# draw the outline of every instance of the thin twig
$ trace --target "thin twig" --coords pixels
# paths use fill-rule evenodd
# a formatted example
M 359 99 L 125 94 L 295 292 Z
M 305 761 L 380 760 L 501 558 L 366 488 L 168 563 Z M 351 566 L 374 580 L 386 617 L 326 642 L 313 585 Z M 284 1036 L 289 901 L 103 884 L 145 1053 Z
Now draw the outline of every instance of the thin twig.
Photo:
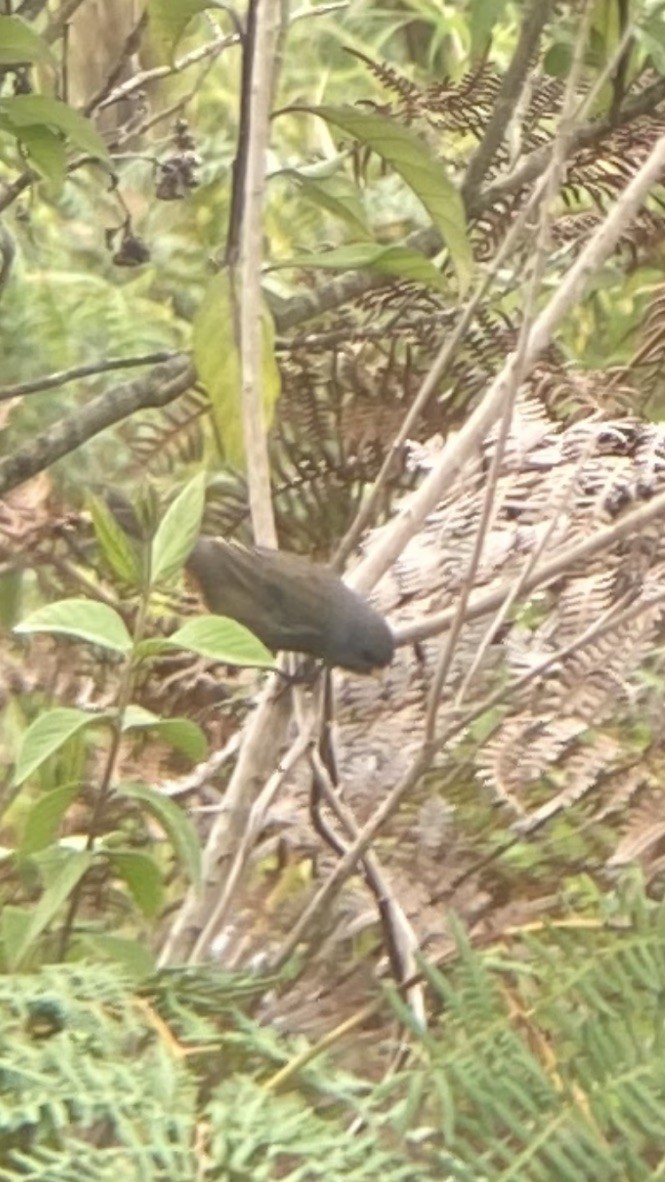
M 278 971 L 291 957 L 302 942 L 308 939 L 316 921 L 323 915 L 361 857 L 406 796 L 420 781 L 437 753 L 458 734 L 464 731 L 479 717 L 517 694 L 551 667 L 621 622 L 626 621 L 644 610 L 644 602 L 639 602 L 614 615 L 614 608 L 603 615 L 601 620 L 592 622 L 578 637 L 506 686 L 502 687 L 459 719 L 450 722 L 436 740 L 422 747 L 409 769 L 388 795 L 378 802 L 372 816 L 360 831 L 327 880 L 301 914 L 294 927 L 271 962 L 269 972 Z M 649 602 L 655 603 L 665 599 L 664 591 Z
M 244 874 L 251 851 L 264 824 L 266 813 L 286 779 L 295 768 L 305 753 L 311 741 L 311 733 L 302 731 L 274 773 L 269 778 L 261 792 L 252 805 L 232 863 L 221 890 L 195 942 L 188 959 L 188 964 L 195 964 L 204 959 L 214 938 L 219 932 L 225 920 L 236 889 Z
M 179 58 L 171 64 L 157 66 L 139 72 L 115 88 L 101 101 L 97 104 L 97 109 L 101 111 L 129 97 L 137 91 L 143 90 L 149 83 L 184 72 L 197 63 L 211 57 L 215 57 L 227 47 L 237 44 L 240 39 L 238 33 L 219 36 L 212 41 L 200 46 Z
M 197 380 L 193 368 L 187 359 L 179 355 L 173 361 L 152 371 L 146 376 L 107 391 L 79 410 L 75 416 L 69 415 L 39 435 L 28 445 L 0 460 L 0 495 L 4 495 L 13 488 L 34 476 L 54 462 L 73 451 L 107 428 L 143 408 L 165 406 L 187 390 Z
M 174 351 L 163 351 L 134 357 L 109 359 L 75 367 L 11 386 L 0 387 L 0 402 L 23 396 L 41 392 L 62 386 L 78 379 L 121 369 L 169 362 L 182 355 Z
M 540 225 L 532 257 L 532 271 L 525 296 L 522 319 L 515 357 L 512 385 L 506 396 L 498 433 L 494 447 L 468 572 L 463 582 L 456 619 L 439 656 L 428 698 L 424 742 L 429 743 L 434 738 L 439 704 L 445 682 L 451 667 L 462 628 L 466 606 L 473 587 L 492 516 L 498 511 L 495 496 L 509 434 L 517 394 L 525 375 L 527 346 L 536 311 L 536 301 L 545 275 L 547 259 L 551 248 L 551 229 L 555 214 L 555 205 L 564 177 L 564 168 L 573 125 L 572 120 L 576 103 L 577 88 L 582 74 L 591 18 L 591 0 L 587 0 L 581 23 L 574 56 L 567 79 L 560 121 L 553 141 L 550 164 L 544 178 L 543 199 L 540 211 Z
M 429 513 L 433 511 L 442 496 L 452 485 L 458 473 L 477 450 L 488 431 L 499 418 L 512 386 L 517 363 L 516 355 L 511 355 L 479 405 L 472 413 L 455 438 L 448 441 L 432 471 L 389 525 L 384 529 L 372 550 L 353 571 L 350 581 L 359 590 L 369 590 L 401 553 L 408 540 L 418 532 Z M 524 355 L 524 373 L 528 371 L 551 342 L 555 329 L 583 294 L 591 278 L 614 249 L 622 234 L 635 216 L 665 167 L 665 135 L 658 142 L 590 238 L 534 324 L 526 343 Z
M 661 493 L 646 504 L 628 513 L 612 525 L 600 529 L 594 534 L 556 552 L 550 559 L 534 569 L 522 582 L 521 593 L 528 594 L 558 579 L 573 566 L 580 564 L 632 534 L 639 534 L 645 525 L 665 514 L 665 493 Z M 449 628 L 455 618 L 456 608 L 449 608 L 444 611 L 411 623 L 396 630 L 396 640 L 399 645 L 411 644 L 425 639 Z M 465 615 L 467 621 L 479 618 L 499 609 L 512 589 L 512 581 L 507 581 L 490 591 L 471 595 Z

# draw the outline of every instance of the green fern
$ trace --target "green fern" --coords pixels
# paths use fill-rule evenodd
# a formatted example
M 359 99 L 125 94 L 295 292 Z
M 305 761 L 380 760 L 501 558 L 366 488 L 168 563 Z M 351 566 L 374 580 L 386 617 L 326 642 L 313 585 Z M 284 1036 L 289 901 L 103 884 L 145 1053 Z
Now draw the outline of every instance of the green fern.
M 422 966 L 439 1017 L 427 1033 L 414 1032 L 409 1063 L 380 1083 L 374 1082 L 377 1063 L 390 1061 L 388 1040 L 365 1074 L 343 1070 L 332 1058 L 312 1057 L 282 1092 L 267 1083 L 277 1070 L 292 1062 L 294 1044 L 250 1016 L 259 998 L 279 983 L 222 974 L 213 968 L 169 970 L 137 989 L 112 967 L 66 965 L 0 979 L 0 1181 L 101 1182 L 121 1176 L 127 1182 L 273 1182 L 368 1182 L 379 1177 L 390 1182 L 597 1182 L 643 1182 L 665 1176 L 665 1070 L 662 998 L 665 980 L 665 905 L 654 905 L 639 894 L 627 914 L 612 895 L 603 902 L 618 915 L 612 922 L 574 917 L 536 932 L 516 933 L 498 948 L 478 952 L 459 931 L 456 958 L 445 970 Z

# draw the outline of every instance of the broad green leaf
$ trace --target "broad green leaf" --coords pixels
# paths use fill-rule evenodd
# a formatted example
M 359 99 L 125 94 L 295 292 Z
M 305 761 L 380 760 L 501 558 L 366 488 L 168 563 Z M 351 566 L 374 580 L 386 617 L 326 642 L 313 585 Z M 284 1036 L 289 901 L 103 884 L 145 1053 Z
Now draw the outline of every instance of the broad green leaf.
M 201 853 L 199 839 L 195 829 L 186 813 L 173 800 L 152 788 L 142 784 L 120 784 L 117 790 L 119 794 L 134 800 L 144 806 L 161 826 L 172 844 L 175 854 L 190 879 L 197 888 L 201 884 Z
M 32 918 L 32 910 L 5 903 L 0 911 L 0 936 L 4 953 L 4 968 L 8 969 L 12 966 L 14 949 L 21 945 Z
M 401 246 L 382 246 L 372 242 L 361 242 L 331 250 L 321 254 L 297 256 L 279 263 L 279 267 L 317 268 L 346 270 L 366 268 L 407 280 L 416 281 L 434 289 L 449 290 L 450 282 L 425 256 L 409 248 Z
M 546 73 L 562 80 L 566 79 L 570 71 L 573 57 L 573 46 L 561 41 L 555 43 L 550 47 L 543 60 L 543 67 Z
M 61 819 L 68 807 L 79 791 L 79 786 L 76 782 L 61 786 L 39 797 L 28 813 L 18 850 L 21 855 L 25 856 L 43 848 L 51 842 Z
M 141 570 L 136 545 L 130 540 L 105 501 L 89 493 L 86 499 L 91 515 L 96 537 L 104 557 L 118 577 L 134 586 L 140 585 Z
M 108 715 L 101 713 L 93 714 L 73 708 L 58 707 L 41 714 L 32 722 L 23 735 L 16 765 L 13 783 L 18 786 L 37 770 L 46 760 L 56 752 L 74 735 L 82 729 L 96 724 L 107 719 Z
M 195 763 L 205 759 L 208 750 L 207 743 L 204 733 L 195 723 L 185 718 L 162 719 L 156 726 L 157 734 L 173 747 Z
M 245 467 L 241 403 L 241 377 L 239 353 L 235 337 L 234 327 L 236 320 L 229 271 L 224 271 L 213 277 L 194 317 L 192 340 L 195 364 L 199 375 L 209 394 L 216 431 L 222 443 L 225 458 L 231 466 Z M 280 378 L 274 355 L 274 325 L 265 305 L 262 311 L 262 367 L 261 374 L 264 412 L 266 429 L 270 426 L 280 390 Z
M 426 143 L 410 129 L 383 115 L 347 107 L 318 106 L 306 109 L 332 123 L 382 157 L 402 178 L 422 202 L 440 233 L 450 253 L 462 291 L 468 287 L 472 268 L 472 254 L 467 234 L 464 207 L 459 193 L 448 177 L 444 166 L 431 152 Z
M 23 128 L 20 135 L 20 141 L 25 149 L 34 168 L 51 183 L 55 190 L 60 190 L 65 183 L 67 160 L 64 142 L 60 136 L 45 126 L 35 126 Z
M 248 629 L 231 619 L 215 615 L 203 615 L 189 621 L 168 639 L 169 644 L 192 651 L 209 659 L 232 665 L 276 668 L 273 655 Z
M 130 653 L 132 646 L 132 640 L 121 617 L 109 605 L 82 598 L 72 598 L 48 605 L 33 612 L 13 630 L 21 636 L 36 633 L 59 633 L 124 654 Z
M 194 762 L 198 762 L 204 758 L 207 752 L 207 744 L 204 733 L 196 724 L 185 718 L 162 718 L 139 706 L 131 705 L 126 710 L 123 720 L 123 731 L 137 729 L 150 730 L 155 732 L 175 748 L 179 750 Z
M 49 62 L 55 65 L 55 60 L 47 44 L 33 29 L 17 16 L 0 16 L 0 66 L 26 63 Z
M 317 206 L 326 210 L 336 217 L 344 221 L 355 235 L 367 239 L 370 233 L 358 188 L 349 178 L 339 173 L 325 177 L 308 176 L 299 171 L 288 169 L 281 174 L 296 181 L 302 195 Z
M 212 0 L 148 0 L 148 9 L 151 37 L 164 54 L 171 55 L 190 20 L 206 9 L 220 7 Z
M 68 960 L 82 959 L 95 962 L 104 961 L 112 961 L 120 965 L 134 980 L 140 980 L 151 975 L 155 967 L 154 957 L 147 946 L 136 939 L 130 939 L 102 933 L 81 936 L 73 944 Z
M 11 949 L 7 949 L 10 967 L 16 969 L 28 951 L 59 911 L 92 863 L 94 854 L 90 851 L 76 851 L 59 849 L 46 851 L 49 855 L 49 884 L 36 905 L 32 910 L 29 923 L 25 927 L 19 939 L 15 941 Z
M 186 485 L 170 506 L 158 527 L 152 545 L 151 580 L 153 584 L 166 580 L 174 575 L 182 568 L 192 549 L 199 534 L 205 502 L 206 473 L 199 473 Z
M 486 53 L 491 40 L 493 28 L 499 23 L 507 6 L 507 0 L 471 0 L 468 18 L 471 41 L 471 55 L 474 60 Z
M 135 650 L 135 657 L 143 661 L 159 656 L 168 651 L 168 642 L 165 638 L 159 637 L 150 637 L 138 643 Z
M 62 133 L 73 146 L 100 159 L 106 159 L 108 154 L 103 141 L 91 121 L 81 115 L 66 104 L 58 100 L 41 95 L 17 95 L 0 100 L 0 116 L 13 130 L 20 140 L 23 128 L 42 125 Z
M 130 704 L 125 711 L 122 721 L 122 730 L 126 731 L 134 729 L 148 729 L 158 724 L 161 720 L 160 716 L 141 706 L 134 704 Z
M 134 900 L 144 915 L 151 918 L 157 914 L 163 905 L 164 891 L 162 873 L 157 863 L 151 855 L 133 850 L 114 850 L 106 850 L 106 856 L 115 873 L 125 882 Z

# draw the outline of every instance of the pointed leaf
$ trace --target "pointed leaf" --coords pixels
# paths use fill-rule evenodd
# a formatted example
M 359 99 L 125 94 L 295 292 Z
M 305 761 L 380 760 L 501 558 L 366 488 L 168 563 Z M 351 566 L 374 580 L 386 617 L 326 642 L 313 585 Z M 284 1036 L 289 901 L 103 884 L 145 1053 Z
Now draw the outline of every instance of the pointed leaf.
M 215 428 L 224 448 L 224 457 L 231 466 L 244 467 L 244 449 L 241 404 L 241 377 L 239 353 L 235 337 L 234 326 L 236 319 L 229 274 L 227 270 L 218 274 L 211 280 L 194 318 L 192 342 L 196 367 L 210 399 Z M 274 325 L 265 305 L 262 311 L 262 379 L 263 407 L 266 427 L 270 426 L 280 390 L 280 379 L 274 353 Z
M 164 54 L 171 55 L 189 22 L 193 17 L 206 9 L 220 7 L 212 0 L 148 0 L 148 11 L 151 37 Z
M 198 763 L 206 757 L 208 749 L 206 738 L 202 730 L 193 722 L 185 718 L 161 719 L 156 725 L 157 734 L 179 751 L 194 763 Z
M 48 62 L 55 65 L 55 59 L 47 44 L 33 29 L 17 16 L 0 16 L 0 66 L 13 65 L 25 63 Z
M 109 717 L 105 713 L 93 714 L 72 708 L 58 707 L 41 714 L 32 722 L 23 735 L 14 773 L 13 783 L 17 786 L 21 784 L 31 775 L 51 756 L 56 752 L 74 735 L 82 729 L 97 724 Z
M 13 960 L 14 950 L 22 943 L 32 917 L 32 910 L 5 903 L 0 911 L 0 931 L 5 962 L 3 969 L 11 967 Z
M 62 133 L 73 146 L 100 159 L 107 159 L 108 153 L 103 141 L 92 122 L 64 103 L 52 98 L 34 95 L 17 95 L 0 100 L 0 116 L 13 130 L 19 140 L 22 128 L 38 125 L 42 125 Z
M 24 929 L 21 936 L 14 944 L 8 957 L 11 968 L 16 969 L 28 951 L 59 911 L 92 863 L 94 854 L 90 851 L 76 851 L 61 849 L 55 851 L 49 850 L 49 884 L 36 905 L 32 910 L 29 922 Z
M 175 748 L 179 750 L 194 762 L 198 762 L 204 758 L 207 752 L 207 743 L 203 731 L 193 722 L 184 718 L 170 718 L 164 719 L 141 707 L 130 704 L 125 713 L 122 726 L 123 731 L 138 729 L 152 730 Z
M 68 960 L 82 959 L 95 962 L 104 961 L 112 961 L 121 966 L 126 973 L 135 980 L 141 980 L 151 975 L 155 967 L 155 960 L 149 948 L 138 940 L 100 933 L 83 936 L 76 940 Z
M 161 721 L 160 716 L 141 706 L 134 704 L 130 704 L 125 711 L 122 720 L 122 732 L 134 729 L 148 729 Z
M 469 8 L 468 22 L 471 41 L 470 52 L 473 61 L 484 56 L 491 41 L 493 28 L 499 24 L 507 4 L 507 0 L 471 0 Z
M 198 835 L 187 814 L 173 800 L 152 788 L 142 784 L 121 784 L 118 788 L 118 793 L 142 804 L 162 827 L 170 840 L 176 855 L 193 884 L 198 888 L 201 883 L 201 853 Z
M 205 501 L 206 473 L 199 473 L 187 484 L 169 507 L 156 532 L 152 545 L 151 578 L 153 584 L 170 578 L 182 568 L 192 549 L 199 534 Z
M 104 557 L 119 578 L 134 586 L 139 586 L 141 573 L 136 544 L 129 539 L 105 501 L 88 493 L 87 501 L 98 543 Z
M 121 617 L 111 608 L 105 604 L 82 598 L 72 598 L 48 605 L 33 612 L 14 629 L 17 634 L 24 635 L 35 633 L 59 633 L 124 654 L 130 653 L 132 646 L 132 640 Z
M 148 854 L 131 850 L 114 850 L 107 851 L 106 856 L 115 873 L 125 882 L 134 900 L 144 915 L 151 918 L 157 914 L 163 905 L 164 893 L 162 873 L 154 858 Z
M 222 616 L 212 615 L 204 615 L 189 621 L 168 639 L 169 644 L 197 653 L 209 659 L 232 665 L 276 668 L 272 653 L 247 629 L 235 621 Z
M 49 845 L 53 838 L 59 823 L 66 810 L 79 791 L 79 786 L 76 782 L 61 786 L 41 796 L 31 808 L 26 820 L 18 851 L 23 856 L 33 853 Z
M 274 265 L 281 268 L 289 267 L 335 269 L 348 270 L 366 268 L 407 280 L 419 282 L 429 287 L 443 291 L 449 288 L 449 281 L 431 261 L 419 252 L 403 246 L 382 246 L 372 242 L 360 242 L 315 255 L 304 255 L 294 257 Z
M 307 175 L 303 172 L 289 169 L 280 174 L 295 180 L 303 196 L 317 206 L 326 210 L 334 216 L 344 221 L 355 236 L 367 239 L 370 233 L 363 206 L 357 186 L 347 177 L 338 173 L 322 177 Z
M 67 161 L 64 142 L 60 136 L 45 126 L 36 126 L 23 128 L 20 135 L 20 141 L 26 151 L 33 166 L 57 191 L 61 190 L 65 182 Z
M 373 112 L 361 111 L 349 106 L 320 106 L 307 109 L 335 125 L 382 157 L 396 171 L 419 198 L 431 217 L 449 250 L 462 291 L 468 287 L 472 266 L 472 256 L 466 229 L 465 212 L 459 192 L 449 179 L 443 165 L 431 152 L 427 144 L 408 128 L 385 116 Z
M 168 642 L 166 638 L 158 637 L 152 637 L 144 639 L 138 643 L 135 650 L 135 656 L 137 660 L 149 660 L 154 657 L 160 656 L 168 650 Z

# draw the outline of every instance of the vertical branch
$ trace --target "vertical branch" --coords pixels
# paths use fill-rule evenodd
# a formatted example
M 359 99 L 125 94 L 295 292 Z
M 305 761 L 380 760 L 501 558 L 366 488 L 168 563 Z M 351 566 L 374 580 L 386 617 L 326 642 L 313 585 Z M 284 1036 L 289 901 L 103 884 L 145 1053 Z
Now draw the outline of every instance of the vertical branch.
M 267 434 L 263 410 L 262 361 L 263 352 L 261 275 L 265 178 L 265 165 L 278 38 L 281 25 L 281 6 L 278 0 L 250 0 L 243 66 L 244 141 L 239 147 L 234 187 L 239 193 L 234 198 L 235 233 L 239 222 L 238 244 L 239 250 L 237 318 L 241 373 L 242 411 L 250 506 L 255 540 L 260 543 L 275 546 L 276 536 L 272 503 Z

